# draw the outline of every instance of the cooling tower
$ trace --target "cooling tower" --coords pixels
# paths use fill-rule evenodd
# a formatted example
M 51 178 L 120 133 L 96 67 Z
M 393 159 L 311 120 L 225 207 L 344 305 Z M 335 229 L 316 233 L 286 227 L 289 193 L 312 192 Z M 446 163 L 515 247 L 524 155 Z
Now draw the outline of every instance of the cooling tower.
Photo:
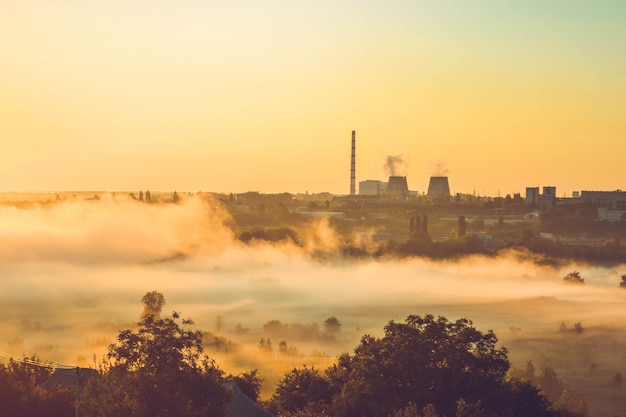
M 448 177 L 440 176 L 435 176 L 430 178 L 430 180 L 427 194 L 429 198 L 430 197 L 441 197 L 450 198 L 450 191 L 449 186 Z
M 403 201 L 407 199 L 408 193 L 408 187 L 407 183 L 406 176 L 390 176 L 388 181 L 386 193 L 389 196 L 398 197 Z

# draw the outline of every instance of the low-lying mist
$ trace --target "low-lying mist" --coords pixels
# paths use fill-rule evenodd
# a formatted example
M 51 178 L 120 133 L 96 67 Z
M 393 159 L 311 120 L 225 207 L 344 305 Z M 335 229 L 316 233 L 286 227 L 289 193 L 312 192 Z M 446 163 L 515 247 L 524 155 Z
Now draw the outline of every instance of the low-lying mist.
M 317 260 L 311 253 L 321 247 L 330 252 L 338 239 L 323 221 L 302 234 L 303 244 L 240 243 L 229 227 L 229 216 L 217 202 L 204 197 L 188 197 L 178 204 L 149 204 L 108 196 L 96 201 L 71 201 L 20 208 L 0 206 L 0 350 L 16 356 L 38 354 L 41 359 L 69 365 L 95 366 L 119 332 L 137 322 L 142 311 L 141 296 L 153 289 L 166 295 L 165 315 L 174 310 L 217 338 L 208 351 L 228 373 L 258 368 L 270 384 L 291 367 L 306 363 L 324 366 L 342 352 L 351 352 L 363 334 L 380 335 L 388 320 L 403 320 L 408 314 L 441 314 L 452 320 L 468 316 L 480 330 L 493 329 L 510 352 L 514 364 L 522 367 L 527 359 L 539 361 L 548 357 L 520 340 L 584 337 L 576 332 L 564 333 L 578 323 L 589 336 L 595 331 L 615 338 L 616 349 L 623 349 L 626 290 L 619 288 L 619 276 L 626 272 L 626 266 L 614 269 L 578 264 L 557 269 L 522 260 L 516 255 L 435 262 L 419 259 Z M 565 285 L 561 278 L 574 269 L 585 278 L 585 285 Z M 341 328 L 329 333 L 322 323 L 332 316 L 341 322 Z M 260 338 L 272 340 L 273 351 L 259 349 Z M 613 366 L 611 359 L 603 359 L 607 367 Z

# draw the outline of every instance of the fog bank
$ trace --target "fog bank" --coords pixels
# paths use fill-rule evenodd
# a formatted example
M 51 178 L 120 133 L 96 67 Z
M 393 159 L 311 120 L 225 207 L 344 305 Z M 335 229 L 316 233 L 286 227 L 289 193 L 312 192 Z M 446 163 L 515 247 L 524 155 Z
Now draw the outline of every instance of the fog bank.
M 140 318 L 142 294 L 154 290 L 164 293 L 167 301 L 164 313 L 174 310 L 195 321 L 198 329 L 207 330 L 236 344 L 240 352 L 255 352 L 260 338 L 275 337 L 264 332 L 263 325 L 270 320 L 320 329 L 324 320 L 334 315 L 342 322 L 342 331 L 331 338 L 301 337 L 289 332 L 278 335 L 305 357 L 315 351 L 332 356 L 352 350 L 364 333 L 381 334 L 384 324 L 391 319 L 402 320 L 410 314 L 446 315 L 450 320 L 469 316 L 481 330 L 494 329 L 504 344 L 513 339 L 511 328 L 518 333 L 556 332 L 561 322 L 623 330 L 622 318 L 626 312 L 626 292 L 617 285 L 626 267 L 611 269 L 572 264 L 559 270 L 510 257 L 490 258 L 475 257 L 453 262 L 433 262 L 415 258 L 406 260 L 315 261 L 309 251 L 334 238 L 325 226 L 319 235 L 313 230 L 303 245 L 241 244 L 228 227 L 229 217 L 215 202 L 201 198 L 186 198 L 182 204 L 145 204 L 130 200 L 118 200 L 108 197 L 100 201 L 75 201 L 28 208 L 0 207 L 0 350 L 16 355 L 37 353 L 42 359 L 70 365 L 89 365 L 102 356 L 119 331 L 132 325 Z M 562 276 L 575 269 L 586 279 L 586 285 L 564 285 Z M 227 369 L 258 363 L 236 361 L 232 357 L 219 364 Z

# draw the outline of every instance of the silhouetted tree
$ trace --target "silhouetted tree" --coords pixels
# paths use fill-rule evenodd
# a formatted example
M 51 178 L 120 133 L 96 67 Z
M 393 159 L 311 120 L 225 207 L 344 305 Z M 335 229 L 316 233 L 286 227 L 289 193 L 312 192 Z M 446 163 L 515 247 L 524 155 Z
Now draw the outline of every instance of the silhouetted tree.
M 465 236 L 466 234 L 466 220 L 464 216 L 459 216 L 458 221 L 458 236 L 461 237 Z
M 250 231 L 245 231 L 240 234 L 239 239 L 240 240 L 245 243 L 249 243 L 255 240 L 260 241 L 278 242 L 285 241 L 290 241 L 297 245 L 301 245 L 301 243 L 296 232 L 292 229 L 284 227 L 279 228 L 254 229 Z
M 578 271 L 575 271 L 568 273 L 563 279 L 564 282 L 569 283 L 580 284 L 584 284 L 584 278 L 581 277 L 579 272 Z
M 7 365 L 0 363 L 0 415 L 7 416 L 32 417 L 50 417 L 74 415 L 74 392 L 62 387 L 47 389 L 42 388 L 41 384 L 51 376 L 53 372 L 52 364 L 41 363 L 38 356 L 34 355 L 29 358 L 25 357 L 21 360 L 10 359 Z M 43 366 L 34 365 L 40 362 Z
M 267 339 L 261 338 L 258 346 L 262 351 L 271 352 L 272 350 L 272 344 L 270 339 Z
M 615 374 L 613 378 L 613 385 L 617 387 L 620 387 L 622 384 L 622 374 L 623 373 L 619 372 Z
M 256 369 L 251 371 L 239 374 L 235 376 L 231 375 L 226 378 L 227 380 L 236 382 L 241 391 L 247 396 L 257 402 L 259 397 L 263 380 L 259 375 L 258 370 Z
M 215 330 L 216 332 L 220 332 L 224 326 L 224 320 L 223 316 L 219 315 L 215 317 Z
M 145 193 L 145 200 L 147 203 L 151 203 L 152 201 L 152 199 L 151 194 L 149 190 L 148 189 Z
M 295 368 L 291 371 L 279 382 L 275 393 L 270 402 L 270 409 L 277 413 L 281 411 L 293 412 L 307 408 L 309 411 L 321 411 L 325 405 L 329 403 L 331 398 L 328 381 L 313 367 L 309 369 L 306 365 L 301 369 Z
M 574 331 L 579 334 L 583 332 L 584 329 L 583 328 L 582 324 L 579 322 L 578 322 L 574 324 Z
M 138 200 L 142 202 L 144 201 L 144 195 L 143 191 L 140 191 L 139 194 Z
M 141 302 L 145 305 L 142 313 L 142 317 L 149 315 L 154 316 L 159 319 L 162 308 L 166 303 L 164 295 L 161 293 L 156 291 L 152 291 L 147 293 L 142 297 Z
M 436 318 L 429 316 L 409 316 L 405 323 L 390 322 L 385 328 L 385 336 L 380 339 L 364 336 L 352 360 L 350 377 L 344 386 L 336 404 L 343 415 L 386 416 L 394 410 L 405 406 L 412 401 L 420 407 L 432 404 L 444 415 L 454 413 L 456 400 L 463 398 L 470 402 L 491 399 L 497 396 L 509 366 L 505 349 L 496 348 L 497 339 L 492 332 L 482 333 L 474 328 L 471 321 L 462 319 L 452 323 L 442 317 Z
M 454 416 L 475 417 L 508 416 L 513 417 L 543 417 L 554 416 L 550 401 L 528 382 L 505 378 L 509 365 L 506 349 L 497 347 L 497 339 L 491 331 L 483 333 L 474 328 L 470 319 L 461 319 L 451 323 L 443 317 L 409 316 L 404 323 L 389 322 L 381 339 L 365 335 L 352 356 L 344 354 L 322 375 L 311 368 L 293 369 L 281 382 L 271 402 L 273 411 L 280 416 L 313 415 L 376 417 Z M 566 410 L 558 409 L 558 416 L 572 416 Z
M 177 192 L 175 190 L 172 195 L 172 202 L 175 203 L 179 202 L 180 198 Z
M 527 381 L 522 381 L 513 379 L 507 383 L 510 394 L 510 406 L 512 406 L 512 411 L 510 415 L 524 417 L 554 417 L 558 416 L 567 417 L 570 415 L 564 410 L 560 410 L 558 414 L 553 411 L 553 407 L 548 398 L 541 393 L 539 389 Z
M 124 330 L 118 335 L 116 343 L 109 346 L 107 357 L 108 361 L 100 376 L 92 378 L 80 403 L 83 415 L 107 417 L 118 416 L 164 417 L 177 416 L 185 417 L 216 416 L 224 416 L 229 394 L 223 384 L 222 371 L 217 368 L 212 360 L 203 354 L 202 335 L 200 331 L 189 330 L 185 327 L 193 324 L 191 320 L 182 320 L 182 326 L 178 324 L 179 314 L 174 312 L 171 318 L 162 319 L 152 314 L 145 315 L 139 323 L 136 330 Z
M 325 332 L 333 334 L 338 332 L 341 331 L 342 324 L 341 323 L 337 317 L 333 316 L 328 318 L 324 321 L 323 325 Z
M 416 404 L 411 402 L 407 406 L 403 408 L 398 410 L 394 410 L 390 417 L 421 417 L 421 413 L 418 409 Z

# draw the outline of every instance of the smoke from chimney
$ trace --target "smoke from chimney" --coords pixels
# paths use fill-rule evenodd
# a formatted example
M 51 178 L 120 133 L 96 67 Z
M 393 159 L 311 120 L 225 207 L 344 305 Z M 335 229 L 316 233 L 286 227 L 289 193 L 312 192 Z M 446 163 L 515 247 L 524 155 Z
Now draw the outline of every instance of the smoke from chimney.
M 430 166 L 431 176 L 436 177 L 443 177 L 448 176 L 449 172 L 449 168 L 448 170 L 447 165 L 444 161 L 437 160 L 439 161 L 432 161 L 430 162 Z
M 384 167 L 384 171 L 387 176 L 405 176 L 408 165 L 408 161 L 404 157 L 400 155 L 391 155 L 387 156 Z

